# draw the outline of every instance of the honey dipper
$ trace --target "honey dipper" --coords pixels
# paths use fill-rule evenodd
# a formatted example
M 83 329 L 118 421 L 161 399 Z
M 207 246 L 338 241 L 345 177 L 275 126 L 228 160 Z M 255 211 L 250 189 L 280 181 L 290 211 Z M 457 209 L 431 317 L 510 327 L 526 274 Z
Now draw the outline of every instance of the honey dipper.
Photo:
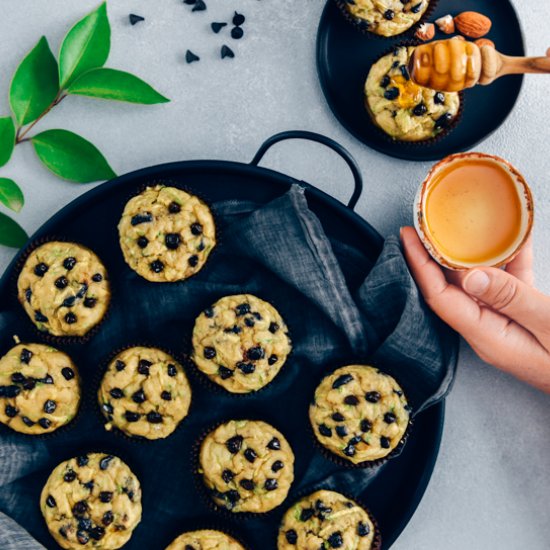
M 531 73 L 550 73 L 550 48 L 546 57 L 514 57 L 503 55 L 490 45 L 484 45 L 480 48 L 475 43 L 456 38 L 431 42 L 416 47 L 409 61 L 409 70 L 412 80 L 419 85 L 439 91 L 454 92 L 475 86 L 476 84 L 487 85 L 503 75 Z

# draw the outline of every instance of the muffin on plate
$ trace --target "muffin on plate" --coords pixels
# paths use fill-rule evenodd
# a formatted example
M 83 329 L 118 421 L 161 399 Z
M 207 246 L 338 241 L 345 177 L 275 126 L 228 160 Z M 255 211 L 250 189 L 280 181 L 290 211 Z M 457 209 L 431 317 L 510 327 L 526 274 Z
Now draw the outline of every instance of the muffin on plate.
M 207 529 L 208 530 L 200 530 L 184 533 L 175 539 L 165 550 L 244 550 L 244 547 L 232 537 L 220 531 Z
M 380 548 L 380 538 L 374 523 L 367 511 L 355 502 L 334 491 L 320 490 L 301 499 L 285 513 L 279 531 L 277 544 L 278 550 L 337 548 L 359 550 L 374 550 Z
M 53 470 L 42 491 L 40 499 L 40 507 L 50 533 L 59 545 L 66 549 L 79 549 L 85 547 L 114 550 L 123 546 L 130 538 L 133 531 L 141 519 L 141 490 L 139 481 L 127 465 L 118 457 L 101 453 L 90 453 L 62 462 Z
M 393 52 L 385 55 L 372 65 L 365 83 L 364 91 L 366 108 L 374 124 L 391 138 L 401 141 L 415 142 L 432 139 L 449 130 L 459 115 L 461 104 L 460 94 L 455 92 L 440 92 L 417 85 L 409 78 L 408 63 L 414 47 L 396 47 Z
M 193 352 L 193 360 L 197 367 L 213 381 L 232 393 L 247 393 L 259 390 L 271 382 L 283 366 L 291 350 L 291 343 L 286 325 L 278 311 L 269 303 L 255 296 L 247 294 L 222 297 L 213 305 L 202 312 L 196 320 L 192 336 Z
M 216 505 L 235 513 L 248 512 L 259 514 L 267 512 L 280 505 L 286 498 L 294 477 L 294 454 L 288 442 L 280 432 L 270 425 L 262 421 L 246 420 L 232 420 L 222 424 L 208 434 L 201 443 L 199 454 L 199 473 L 210 496 Z
M 77 413 L 81 396 L 78 372 L 70 357 L 64 353 L 46 345 L 32 343 L 30 344 L 18 344 L 0 359 L 0 422 L 18 432 L 28 434 L 43 434 L 52 432 L 69 423 Z
M 29 317 L 39 330 L 55 336 L 84 336 L 104 318 L 108 308 L 111 294 L 106 269 L 96 254 L 89 249 L 77 243 L 53 241 L 40 245 L 30 253 L 23 266 L 17 282 L 18 298 Z
M 324 378 L 316 390 L 309 412 L 310 421 L 316 438 L 324 448 L 346 461 L 356 464 L 370 463 L 385 458 L 400 445 L 407 431 L 410 420 L 410 408 L 402 389 L 392 377 L 371 366 L 363 365 L 350 365 L 338 369 Z
M 132 437 L 142 437 L 148 439 L 158 439 L 167 437 L 175 430 L 180 422 L 187 416 L 191 401 L 191 389 L 182 366 L 168 354 L 160 349 L 139 346 L 126 349 L 117 354 L 110 362 L 101 382 L 98 392 L 98 403 L 107 422 L 104 427 L 108 430 L 115 428 Z
M 354 22 L 361 30 L 368 31 L 381 36 L 389 37 L 398 35 L 408 30 L 421 19 L 428 9 L 431 0 L 335 0 L 348 19 Z
M 121 247 L 126 263 L 143 278 L 153 282 L 174 282 L 188 278 L 201 270 L 216 243 L 216 231 L 213 216 L 208 206 L 197 197 L 175 187 L 159 185 L 146 189 L 127 203 L 118 226 Z

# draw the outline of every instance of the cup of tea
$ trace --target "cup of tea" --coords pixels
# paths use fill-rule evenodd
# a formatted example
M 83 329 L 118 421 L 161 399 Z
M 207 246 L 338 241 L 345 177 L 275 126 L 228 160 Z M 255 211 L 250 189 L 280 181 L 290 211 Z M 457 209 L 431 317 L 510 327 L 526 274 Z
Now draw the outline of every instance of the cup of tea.
M 510 262 L 519 252 L 531 233 L 534 219 L 534 206 L 531 190 L 521 173 L 507 161 L 494 155 L 473 152 L 450 155 L 436 164 L 421 184 L 415 200 L 414 211 L 415 227 L 424 245 L 435 260 L 444 267 L 454 270 L 462 270 L 480 266 L 500 267 Z

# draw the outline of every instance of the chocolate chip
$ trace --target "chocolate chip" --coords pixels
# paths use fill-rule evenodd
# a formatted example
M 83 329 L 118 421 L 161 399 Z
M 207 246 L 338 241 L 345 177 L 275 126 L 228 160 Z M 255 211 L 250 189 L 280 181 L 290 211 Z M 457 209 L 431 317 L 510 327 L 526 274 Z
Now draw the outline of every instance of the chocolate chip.
M 86 545 L 89 541 L 89 537 L 88 533 L 82 530 L 78 530 L 76 535 L 78 542 L 82 545 Z
M 384 75 L 381 80 L 380 82 L 380 86 L 384 88 L 387 88 L 391 81 L 391 79 L 389 75 Z
M 365 419 L 362 419 L 360 423 L 360 428 L 362 432 L 369 432 L 372 428 L 372 424 L 369 420 Z
M 147 246 L 149 242 L 147 238 L 144 236 L 139 236 L 136 242 L 139 248 L 143 249 Z
M 268 365 L 272 366 L 273 365 L 278 361 L 278 356 L 274 354 L 272 354 L 268 359 Z
M 236 306 L 236 314 L 237 316 L 241 316 L 245 315 L 249 313 L 251 309 L 249 304 L 247 303 L 243 303 Z
M 393 393 L 394 393 L 400 397 L 403 396 L 403 392 L 400 390 L 395 390 L 394 388 Z
M 101 282 L 103 280 L 103 276 L 99 273 L 97 273 L 92 276 L 92 281 L 95 282 Z
M 212 307 L 206 307 L 203 312 L 206 317 L 208 318 L 212 318 L 214 315 L 214 311 Z
M 51 508 L 57 507 L 56 506 L 56 501 L 52 495 L 48 495 L 46 499 L 46 505 Z
M 42 278 L 49 269 L 49 266 L 42 262 L 40 262 L 35 266 L 34 271 L 35 275 Z
M 76 458 L 77 464 L 79 467 L 83 467 L 87 465 L 89 460 L 87 455 L 81 455 Z
M 320 434 L 326 437 L 331 437 L 332 435 L 332 430 L 325 424 L 320 424 L 318 428 Z
M 155 273 L 160 273 L 164 270 L 164 266 L 163 262 L 159 260 L 154 260 L 156 261 L 151 262 L 149 267 L 151 268 L 149 269 Z
M 381 447 L 386 449 L 390 448 L 390 439 L 384 436 L 381 436 L 380 439 L 380 445 Z
M 344 403 L 347 405 L 353 406 L 357 406 L 359 402 L 359 399 L 354 395 L 349 395 L 344 398 Z
M 413 114 L 416 116 L 422 116 L 426 114 L 427 113 L 427 109 L 426 104 L 422 102 L 415 106 L 413 110 Z
M 79 530 L 85 531 L 89 531 L 93 527 L 93 523 L 91 519 L 92 518 L 84 517 L 78 520 L 78 526 Z
M 124 415 L 125 418 L 127 422 L 131 423 L 136 422 L 140 419 L 141 415 L 138 413 L 131 411 L 126 411 Z
M 234 478 L 234 474 L 231 470 L 225 469 L 222 473 L 221 477 L 225 483 L 230 483 Z
M 44 323 L 48 322 L 48 318 L 39 311 L 36 311 L 35 314 L 35 320 L 40 323 Z
M 240 451 L 242 447 L 243 439 L 243 437 L 239 435 L 233 437 L 226 441 L 226 446 L 228 450 L 231 454 L 235 454 Z
M 68 285 L 68 279 L 64 276 L 60 276 L 60 277 L 56 279 L 54 283 L 55 287 L 61 290 L 67 287 Z
M 46 384 L 53 384 L 53 378 L 51 375 L 47 374 L 44 378 L 40 379 L 37 379 L 37 382 L 40 382 Z
M 391 412 L 387 412 L 384 416 L 384 422 L 388 423 L 386 424 L 391 424 L 395 422 L 396 422 L 396 416 L 395 414 Z
M 284 463 L 280 460 L 278 460 L 274 462 L 271 467 L 271 470 L 276 473 L 278 471 L 279 471 L 284 468 Z
M 195 4 L 194 2 L 194 7 L 192 8 L 192 12 L 200 11 L 204 11 L 208 8 L 203 0 L 196 0 Z
M 244 452 L 244 455 L 247 461 L 251 463 L 252 463 L 256 460 L 257 456 L 256 452 L 251 448 L 247 448 Z
M 76 301 L 76 297 L 74 296 L 70 296 L 66 298 L 65 298 L 63 302 L 62 301 L 62 306 L 68 308 L 73 307 Z
M 29 303 L 30 303 L 32 295 L 32 291 L 29 287 L 25 292 L 25 298 L 28 304 Z
M 113 397 L 115 399 L 119 399 L 123 397 L 124 395 L 124 393 L 122 389 L 118 388 L 114 388 L 109 391 L 111 397 Z
M 280 329 L 280 328 L 279 324 L 275 322 L 271 322 L 269 326 L 269 331 L 274 334 L 275 333 Z
M 100 526 L 97 526 L 92 529 L 89 532 L 90 537 L 95 540 L 98 541 L 104 536 L 105 532 L 104 528 Z
M 218 34 L 223 27 L 227 26 L 227 23 L 223 22 L 212 22 L 211 25 L 211 27 L 214 33 Z
M 181 206 L 176 202 L 171 202 L 168 207 L 168 209 L 169 213 L 173 214 L 178 213 L 181 211 Z
M 170 233 L 165 235 L 165 244 L 167 248 L 171 250 L 175 250 L 180 246 L 181 242 L 181 235 L 177 233 Z
M 36 383 L 35 379 L 31 378 L 27 378 L 23 383 L 23 388 L 26 390 L 31 390 L 35 388 L 36 384 Z
M 144 17 L 134 14 L 129 14 L 129 19 L 130 23 L 132 26 L 139 22 L 144 21 Z
M 371 403 L 377 403 L 381 398 L 381 396 L 379 392 L 375 391 L 371 391 L 371 392 L 366 393 L 365 397 L 366 401 L 370 402 Z
M 88 510 L 88 505 L 86 501 L 82 500 L 80 501 L 79 501 L 74 504 L 72 509 L 73 513 L 76 517 L 83 516 Z
M 131 397 L 134 402 L 139 404 L 144 402 L 146 399 L 146 397 L 143 390 L 141 389 L 133 393 Z
M 163 422 L 163 418 L 161 414 L 155 411 L 152 411 L 148 413 L 146 417 L 148 422 L 154 424 L 158 424 Z
M 351 438 L 350 438 L 348 442 L 349 443 L 353 445 L 355 445 L 361 442 L 362 440 L 361 436 L 355 436 Z
M 246 375 L 251 374 L 255 371 L 255 367 L 252 363 L 244 362 L 238 362 L 236 366 L 242 373 Z
M 106 456 L 100 460 L 99 465 L 101 470 L 106 470 L 109 466 L 110 462 L 114 459 L 114 456 L 110 455 L 108 455 Z
M 242 332 L 242 328 L 237 325 L 232 326 L 234 327 L 224 329 L 224 333 L 231 333 L 238 334 Z
M 231 36 L 232 38 L 237 40 L 242 38 L 244 34 L 244 32 L 242 28 L 240 27 L 233 27 L 231 30 Z
M 394 100 L 398 98 L 400 94 L 399 89 L 396 87 L 390 87 L 389 89 L 388 87 L 384 93 L 384 97 L 389 100 Z
M 221 52 L 221 57 L 222 59 L 229 58 L 234 58 L 235 54 L 231 48 L 230 48 L 226 45 L 222 45 Z
M 303 522 L 307 521 L 313 517 L 314 515 L 314 510 L 311 508 L 303 508 L 300 515 L 300 520 Z
M 10 405 L 6 405 L 5 409 L 5 413 L 8 418 L 13 418 L 17 415 L 18 411 L 16 408 Z
M 247 350 L 246 354 L 248 359 L 254 361 L 263 359 L 265 356 L 265 352 L 263 348 L 259 345 L 257 345 Z
M 61 372 L 64 378 L 68 381 L 74 378 L 75 376 L 74 370 L 69 367 L 64 367 Z
M 69 271 L 73 269 L 77 262 L 76 258 L 72 257 L 67 257 L 63 262 L 63 267 Z
M 407 81 L 410 80 L 410 75 L 408 69 L 406 65 L 402 65 L 401 64 L 400 69 L 402 75 Z
M 249 491 L 253 491 L 255 487 L 255 485 L 254 481 L 246 479 L 242 479 L 241 481 L 240 479 L 239 485 L 244 489 Z
M 110 403 L 105 403 L 102 405 L 102 409 L 109 414 L 111 414 L 115 411 Z
M 346 419 L 345 418 L 341 413 L 337 412 L 336 412 L 331 415 L 331 417 L 332 419 L 337 422 L 342 422 Z
M 48 414 L 52 414 L 56 409 L 57 405 L 55 401 L 51 400 L 46 400 L 43 407 L 44 412 Z
M 211 347 L 205 347 L 203 352 L 204 358 L 208 359 L 212 359 L 216 356 L 216 352 L 215 348 Z
M 245 16 L 235 11 L 232 21 L 233 25 L 237 26 L 241 26 L 245 21 Z
M 255 326 L 255 322 L 253 318 L 249 317 L 246 317 L 244 322 L 247 327 L 252 328 Z
M 383 15 L 386 20 L 393 20 L 395 15 L 394 11 L 389 9 L 385 11 Z
M 134 215 L 131 219 L 131 224 L 132 226 L 136 226 L 145 223 L 149 223 L 153 221 L 153 217 L 151 213 L 149 212 L 145 212 L 147 213 Z
M 113 493 L 109 491 L 101 491 L 99 495 L 100 501 L 103 503 L 107 503 L 111 502 L 113 497 Z
M 14 398 L 15 397 L 19 394 L 21 390 L 18 386 L 12 385 L 8 386 L 0 386 L 0 397 Z
M 225 493 L 225 497 L 227 501 L 230 505 L 233 505 L 240 500 L 240 496 L 237 490 L 230 490 Z
M 105 512 L 101 520 L 103 525 L 106 526 L 110 525 L 113 522 L 114 518 L 112 511 L 108 510 L 110 511 Z
M 445 103 L 445 94 L 441 92 L 437 92 L 434 97 L 434 103 L 437 104 L 441 105 Z
M 149 361 L 144 359 L 140 359 L 138 364 L 138 368 L 137 369 L 138 373 L 149 377 L 150 367 L 153 364 Z
M 30 361 L 33 355 L 33 354 L 29 349 L 25 348 L 23 348 L 20 355 L 20 361 L 25 364 L 29 364 Z
M 348 444 L 344 449 L 343 451 L 346 456 L 351 457 L 355 455 L 356 453 L 356 449 L 354 445 L 350 444 Z
M 65 316 L 65 322 L 68 324 L 73 324 L 77 322 L 77 316 L 72 312 L 68 312 Z
M 162 391 L 161 396 L 162 399 L 167 401 L 171 401 L 172 400 L 172 396 L 170 392 L 168 391 Z
M 452 114 L 448 112 L 440 116 L 435 122 L 435 128 L 438 129 L 443 129 L 449 126 L 449 125 L 453 118 Z
M 58 531 L 61 536 L 65 539 L 69 538 L 67 536 L 66 528 L 65 526 L 61 526 Z
M 416 13 L 418 13 L 420 10 L 422 6 L 422 1 L 411 8 L 411 12 Z
M 116 370 L 120 372 L 121 371 L 125 369 L 126 365 L 122 360 L 116 360 L 115 365 Z
M 89 308 L 94 308 L 97 303 L 97 299 L 95 298 L 90 297 L 86 297 L 84 301 L 84 307 Z
M 73 471 L 75 470 L 69 469 L 64 475 L 64 481 L 69 483 L 74 481 L 76 478 L 76 473 Z
M 11 375 L 11 381 L 16 384 L 20 384 L 24 382 L 26 378 L 25 377 L 22 373 L 18 372 L 16 372 Z
M 85 295 L 88 289 L 88 285 L 85 283 L 84 282 L 81 286 L 81 287 L 77 293 L 76 294 L 76 298 L 79 299 L 83 298 Z
M 345 425 L 340 425 L 335 428 L 335 429 L 338 436 L 342 438 L 346 437 L 348 435 L 348 431 Z
M 342 547 L 344 543 L 343 538 L 341 532 L 338 531 L 333 533 L 328 537 L 327 541 L 330 547 L 333 548 L 338 548 Z
M 264 488 L 268 491 L 272 491 L 278 488 L 278 484 L 277 480 L 272 478 L 268 478 L 265 482 L 264 484 Z
M 26 416 L 22 416 L 22 421 L 29 427 L 31 427 L 35 425 L 35 422 L 31 420 L 31 419 Z
M 368 524 L 363 522 L 359 522 L 357 526 L 357 532 L 358 536 L 362 537 L 367 536 L 370 532 L 370 528 Z
M 350 374 L 344 374 L 340 376 L 333 382 L 332 387 L 334 389 L 336 389 L 346 384 L 347 384 L 353 380 L 353 376 Z
M 171 364 L 168 364 L 167 370 L 168 376 L 173 377 L 175 377 L 177 374 L 177 369 L 175 365 L 170 363 Z
M 200 59 L 201 58 L 192 52 L 193 51 L 187 50 L 185 58 L 188 64 L 199 61 Z
M 285 532 L 285 537 L 288 543 L 291 544 L 296 544 L 298 540 L 298 537 L 296 532 L 294 529 L 290 529 Z
M 269 442 L 267 445 L 267 448 L 271 450 L 279 450 L 281 449 L 281 445 L 280 441 L 277 437 L 273 437 Z
M 223 380 L 225 380 L 233 376 L 233 371 L 223 366 L 219 366 L 218 371 L 218 373 L 222 379 Z
M 188 258 L 188 262 L 189 266 L 194 267 L 195 267 L 198 265 L 199 259 L 197 255 L 193 255 Z

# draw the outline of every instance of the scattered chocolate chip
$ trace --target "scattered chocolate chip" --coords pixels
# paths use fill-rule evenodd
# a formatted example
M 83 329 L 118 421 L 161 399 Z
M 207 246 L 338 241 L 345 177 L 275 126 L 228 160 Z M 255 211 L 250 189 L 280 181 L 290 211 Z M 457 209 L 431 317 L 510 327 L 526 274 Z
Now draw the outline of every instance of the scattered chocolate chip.
M 101 282 L 103 280 L 103 276 L 99 273 L 97 273 L 92 276 L 92 281 L 95 282 Z
M 87 465 L 89 460 L 87 455 L 79 455 L 76 460 L 79 467 L 83 467 Z
M 248 359 L 254 361 L 263 359 L 265 356 L 265 352 L 263 348 L 259 345 L 257 345 L 247 350 L 246 354 Z
M 126 365 L 122 360 L 116 360 L 115 365 L 116 370 L 120 372 L 121 371 L 125 369 Z
M 20 355 L 20 360 L 22 363 L 29 364 L 30 361 L 33 355 L 33 354 L 29 349 L 25 348 L 23 348 Z
M 348 444 L 344 449 L 343 451 L 346 456 L 351 457 L 355 455 L 356 453 L 356 449 L 354 445 L 350 444 Z
M 437 104 L 441 105 L 445 103 L 445 94 L 441 92 L 437 92 L 434 97 L 434 103 Z
M 353 376 L 350 374 L 346 374 L 339 376 L 333 383 L 331 388 L 336 389 L 346 384 L 347 384 L 353 380 Z
M 372 428 L 372 424 L 369 420 L 365 419 L 362 419 L 360 423 L 360 428 L 362 432 L 369 432 Z
M 392 424 L 392 423 L 396 422 L 396 418 L 395 414 L 391 412 L 387 412 L 384 416 L 384 422 L 388 424 Z
M 186 62 L 189 64 L 194 62 L 198 62 L 200 59 L 201 58 L 192 52 L 193 51 L 187 50 L 186 55 Z
M 62 307 L 66 307 L 68 308 L 73 307 L 76 301 L 76 297 L 74 296 L 70 296 L 66 298 L 65 298 L 63 302 L 62 303 Z
M 296 532 L 294 529 L 290 529 L 285 532 L 285 537 L 288 543 L 291 544 L 296 544 L 298 540 L 298 537 Z
M 40 418 L 38 422 L 39 425 L 44 429 L 49 429 L 51 426 L 51 422 L 49 419 L 45 418 Z
M 4 397 L 11 398 L 16 397 L 20 392 L 21 391 L 19 387 L 14 385 L 9 385 L 11 386 L 0 386 L 0 397 Z
M 148 413 L 146 417 L 148 422 L 154 424 L 158 424 L 163 422 L 163 418 L 161 414 L 155 411 L 152 411 Z
M 251 309 L 249 304 L 247 303 L 241 303 L 243 304 L 239 304 L 236 308 L 236 315 L 239 316 L 243 316 L 249 313 L 250 313 Z
M 371 403 L 377 403 L 381 398 L 381 396 L 379 392 L 375 391 L 371 391 L 371 392 L 366 393 L 365 397 L 366 401 L 370 402 Z
M 68 312 L 65 316 L 65 322 L 68 324 L 73 324 L 77 322 L 77 316 L 72 312 Z
M 403 392 L 400 390 L 395 390 L 394 388 L 393 392 L 400 397 L 403 396 Z
M 244 452 L 244 455 L 247 461 L 251 463 L 252 463 L 256 460 L 257 456 L 256 452 L 251 448 L 247 448 Z
M 88 505 L 86 501 L 82 500 L 78 501 L 74 504 L 72 509 L 73 513 L 76 517 L 83 516 L 88 510 Z
M 218 371 L 218 373 L 222 379 L 223 380 L 225 380 L 233 376 L 233 371 L 223 366 L 219 366 Z
M 173 201 L 168 205 L 168 209 L 169 213 L 174 214 L 178 213 L 181 211 L 181 207 L 178 203 Z
M 124 397 L 124 391 L 119 388 L 114 388 L 109 391 L 111 397 L 113 397 L 115 399 L 119 399 L 123 397 Z
M 216 356 L 216 352 L 215 348 L 206 346 L 208 347 L 205 347 L 203 352 L 204 358 L 208 359 L 212 359 Z
M 227 23 L 223 22 L 212 22 L 211 25 L 212 31 L 217 34 L 223 27 L 227 26 Z
M 105 512 L 101 520 L 103 525 L 106 526 L 110 525 L 113 522 L 114 518 L 112 511 L 108 510 L 110 511 Z
M 212 318 L 214 315 L 214 311 L 212 307 L 208 307 L 203 310 L 204 315 L 208 318 Z
M 268 365 L 272 366 L 273 365 L 278 361 L 278 356 L 274 354 L 272 354 L 268 359 Z
M 314 510 L 311 508 L 303 508 L 300 515 L 300 520 L 303 522 L 307 521 L 313 517 L 314 515 Z
M 77 293 L 76 294 L 76 298 L 78 299 L 82 299 L 85 295 L 88 289 L 88 285 L 85 283 L 84 282 L 81 286 L 81 287 Z
M 37 379 L 37 382 L 40 382 L 46 384 L 53 384 L 53 378 L 51 375 L 47 374 L 44 378 L 40 379 Z
M 448 127 L 453 118 L 452 114 L 448 112 L 439 117 L 435 122 L 435 128 L 438 129 L 443 129 Z
M 269 331 L 274 334 L 280 329 L 280 328 L 279 324 L 275 322 L 271 322 L 269 326 Z
M 55 287 L 61 290 L 67 287 L 68 285 L 68 279 L 64 276 L 60 276 L 60 277 L 56 279 L 54 283 Z
M 264 484 L 264 488 L 268 491 L 272 491 L 278 488 L 278 484 L 277 480 L 272 478 L 268 478 L 265 482 Z
M 236 366 L 242 373 L 246 375 L 251 374 L 255 371 L 255 367 L 252 363 L 246 362 L 238 362 Z
M 348 431 L 345 425 L 340 425 L 335 428 L 337 433 L 339 437 L 343 438 L 347 436 L 348 435 Z
M 91 519 L 92 518 L 85 517 L 81 518 L 80 518 L 78 522 L 78 526 L 79 530 L 88 531 L 93 528 L 93 523 Z
M 153 221 L 153 217 L 151 213 L 150 212 L 146 212 L 146 213 L 134 215 L 131 219 L 131 224 L 132 226 L 136 226 L 145 223 L 149 223 Z
M 90 537 L 95 540 L 98 541 L 104 536 L 105 532 L 104 528 L 100 526 L 97 526 L 92 529 L 89 532 Z
M 268 449 L 273 450 L 280 450 L 281 448 L 281 444 L 279 438 L 275 437 L 273 437 L 269 442 L 267 446 Z
M 87 532 L 82 530 L 78 530 L 76 535 L 78 542 L 82 545 L 86 545 L 89 541 L 89 536 Z
M 346 419 L 345 418 L 341 413 L 337 412 L 336 412 L 331 415 L 331 417 L 332 419 L 337 422 L 342 422 Z
M 407 81 L 410 80 L 410 75 L 408 69 L 406 65 L 402 65 L 401 64 L 400 69 L 402 75 Z
M 411 8 L 411 12 L 416 13 L 418 13 L 420 10 L 422 6 L 422 1 Z
M 30 302 L 32 295 L 32 291 L 29 287 L 25 292 L 25 298 L 28 304 Z
M 170 392 L 168 391 L 162 391 L 161 396 L 162 399 L 167 401 L 171 401 L 172 400 L 172 396 Z
M 164 270 L 164 266 L 163 262 L 159 260 L 154 260 L 156 261 L 151 262 L 149 267 L 151 268 L 149 269 L 155 273 L 160 273 Z
M 383 14 L 385 19 L 389 21 L 394 19 L 395 14 L 393 10 L 388 9 Z
M 52 414 L 56 409 L 57 405 L 55 401 L 51 400 L 46 400 L 43 407 L 44 412 L 48 414 Z
M 353 445 L 355 445 L 361 442 L 362 440 L 361 436 L 355 436 L 351 438 L 350 438 L 348 442 L 349 443 Z
M 52 495 L 48 495 L 46 499 L 46 505 L 51 508 L 57 507 L 56 506 L 56 501 Z
M 362 537 L 367 536 L 370 532 L 370 528 L 368 524 L 363 522 L 359 522 L 357 526 L 357 532 L 358 536 Z
M 280 460 L 278 460 L 274 462 L 271 467 L 271 469 L 275 474 L 278 470 L 279 471 L 284 468 L 284 463 Z
M 22 416 L 22 421 L 29 427 L 31 427 L 35 425 L 35 422 L 31 420 L 31 419 L 26 416 Z
M 42 278 L 49 269 L 49 266 L 42 262 L 40 262 L 35 266 L 34 271 L 35 275 Z
M 170 233 L 165 235 L 165 244 L 167 248 L 171 250 L 175 250 L 180 246 L 181 242 L 181 235 L 177 233 Z
M 35 314 L 35 319 L 37 322 L 44 323 L 48 322 L 48 318 L 39 311 L 36 311 Z
M 76 478 L 76 474 L 73 469 L 69 469 L 64 475 L 64 481 L 69 483 L 74 481 Z
M 11 381 L 16 384 L 20 384 L 24 382 L 26 378 L 25 377 L 22 373 L 18 372 L 16 372 L 11 375 Z
M 103 503 L 107 503 L 111 502 L 113 497 L 113 493 L 109 491 L 101 491 L 99 495 L 100 501 Z
M 147 238 L 144 236 L 139 236 L 136 242 L 139 248 L 143 249 L 147 246 L 149 242 Z
M 153 364 L 149 361 L 144 359 L 140 359 L 138 364 L 138 368 L 137 369 L 138 373 L 149 377 L 150 367 Z
M 74 370 L 69 367 L 64 367 L 61 372 L 63 376 L 66 380 L 70 380 L 74 378 L 75 376 Z
M 325 424 L 320 424 L 318 428 L 320 434 L 326 437 L 332 437 L 332 430 Z
M 381 447 L 386 449 L 390 448 L 390 439 L 384 436 L 381 436 L 380 439 L 380 445 Z
M 72 257 L 67 257 L 63 262 L 63 267 L 69 271 L 73 269 L 76 264 L 77 261 L 76 258 Z
M 344 543 L 342 535 L 342 533 L 338 531 L 333 533 L 328 537 L 327 541 L 330 547 L 333 548 L 340 548 L 342 547 Z
M 244 24 L 245 20 L 245 16 L 235 11 L 232 21 L 233 25 L 238 26 L 240 26 Z
M 129 21 L 131 25 L 134 25 L 139 22 L 144 21 L 144 17 L 134 14 L 129 14 Z
M 247 327 L 252 328 L 255 326 L 255 322 L 253 318 L 249 317 L 246 317 L 244 322 Z
M 106 413 L 111 414 L 115 411 L 110 403 L 103 403 L 102 406 L 102 408 Z
M 242 38 L 244 34 L 244 32 L 242 28 L 240 27 L 233 27 L 231 30 L 231 36 L 232 38 L 237 40 Z
M 354 406 L 358 405 L 359 401 L 359 399 L 354 395 L 349 395 L 344 398 L 344 403 L 347 405 Z
M 390 75 L 384 75 L 380 82 L 380 86 L 384 88 L 388 88 L 386 87 L 390 84 L 391 80 L 389 76 Z
M 244 489 L 249 491 L 253 491 L 255 487 L 255 485 L 254 481 L 246 479 L 242 479 L 241 481 L 240 479 L 239 485 Z
M 389 89 L 388 87 L 384 93 L 384 97 L 389 100 L 393 100 L 398 98 L 400 94 L 399 89 L 396 87 L 390 87 Z
M 17 415 L 18 411 L 16 408 L 10 405 L 6 405 L 5 409 L 5 413 L 8 418 L 13 418 Z
M 139 404 L 144 402 L 146 399 L 146 397 L 143 390 L 141 389 L 133 393 L 131 397 L 134 402 Z
M 199 259 L 197 255 L 193 255 L 188 258 L 188 262 L 189 266 L 194 267 L 195 267 L 198 265 Z
M 99 465 L 101 470 L 106 470 L 109 466 L 110 462 L 114 459 L 114 456 L 110 455 L 108 455 L 103 458 L 100 461 Z
M 226 441 L 226 446 L 228 450 L 231 454 L 235 454 L 240 451 L 242 447 L 243 439 L 243 437 L 239 435 L 233 437 Z
M 171 377 L 175 377 L 177 374 L 177 369 L 175 365 L 170 363 L 167 368 L 168 375 Z
M 426 114 L 427 113 L 427 109 L 426 104 L 422 102 L 415 106 L 413 110 L 413 114 L 416 116 L 422 116 Z
M 23 388 L 26 390 L 31 390 L 35 388 L 36 384 L 36 383 L 35 379 L 31 378 L 27 378 L 23 383 Z
M 89 308 L 94 308 L 97 303 L 97 299 L 96 298 L 88 297 L 84 299 L 84 307 Z
M 132 411 L 126 411 L 124 415 L 126 421 L 131 423 L 139 421 L 139 420 L 141 416 L 140 414 Z
M 225 469 L 222 473 L 221 477 L 225 483 L 230 483 L 234 478 L 234 474 L 231 470 Z
M 230 490 L 224 494 L 227 501 L 230 505 L 233 505 L 240 500 L 240 496 L 237 490 Z

